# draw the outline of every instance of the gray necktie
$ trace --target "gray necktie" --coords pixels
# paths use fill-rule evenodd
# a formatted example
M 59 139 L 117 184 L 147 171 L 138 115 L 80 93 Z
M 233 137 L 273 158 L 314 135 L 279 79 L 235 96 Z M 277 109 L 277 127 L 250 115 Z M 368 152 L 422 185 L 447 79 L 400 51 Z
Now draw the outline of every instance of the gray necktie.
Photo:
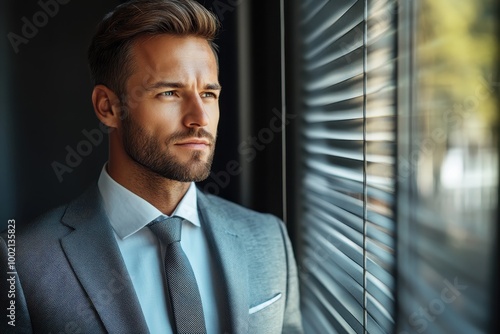
M 183 219 L 179 217 L 173 217 L 160 221 L 155 221 L 147 225 L 166 248 L 164 263 L 164 269 L 167 285 L 169 299 L 172 307 L 175 333 L 182 334 L 189 334 L 206 333 L 206 330 L 202 305 L 200 295 L 194 274 L 188 259 L 183 250 L 180 244 L 181 236 L 181 230 Z

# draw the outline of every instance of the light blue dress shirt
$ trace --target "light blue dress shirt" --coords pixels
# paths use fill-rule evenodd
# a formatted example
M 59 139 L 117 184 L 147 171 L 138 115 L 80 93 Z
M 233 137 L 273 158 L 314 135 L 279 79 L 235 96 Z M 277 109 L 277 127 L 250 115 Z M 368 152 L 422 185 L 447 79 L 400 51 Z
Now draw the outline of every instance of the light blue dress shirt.
M 151 333 L 173 333 L 169 315 L 169 306 L 166 300 L 166 296 L 163 271 L 163 256 L 164 252 L 155 236 L 146 225 L 159 217 L 167 217 L 151 204 L 119 184 L 110 177 L 104 166 L 98 182 L 98 186 L 104 202 L 104 208 L 115 233 L 115 237 L 134 287 L 148 327 Z M 182 224 L 181 245 L 192 266 L 199 287 L 204 313 L 208 333 L 220 333 L 219 312 L 222 301 L 218 299 L 217 292 L 220 288 L 217 283 L 214 273 L 214 265 L 210 255 L 208 243 L 204 232 L 201 227 L 197 207 L 197 190 L 195 184 L 191 183 L 190 187 L 175 210 L 172 216 L 179 216 L 189 221 Z

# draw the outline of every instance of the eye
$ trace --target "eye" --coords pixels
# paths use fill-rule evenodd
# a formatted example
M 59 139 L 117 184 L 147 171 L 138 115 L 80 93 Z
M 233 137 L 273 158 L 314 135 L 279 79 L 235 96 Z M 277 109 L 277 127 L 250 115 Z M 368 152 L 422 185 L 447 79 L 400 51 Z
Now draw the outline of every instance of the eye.
M 215 93 L 211 92 L 205 92 L 201 94 L 201 97 L 204 98 L 208 97 L 213 98 L 215 98 L 216 100 L 217 96 Z
M 158 95 L 161 96 L 174 96 L 175 92 L 173 91 L 164 91 L 166 92 L 162 92 Z

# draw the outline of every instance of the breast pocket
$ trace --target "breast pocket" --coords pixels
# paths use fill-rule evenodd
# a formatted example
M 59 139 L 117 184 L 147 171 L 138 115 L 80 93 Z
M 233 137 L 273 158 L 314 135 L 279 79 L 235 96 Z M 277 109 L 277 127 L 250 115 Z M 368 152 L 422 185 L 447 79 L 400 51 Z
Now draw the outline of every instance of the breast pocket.
M 264 302 L 250 308 L 249 310 L 249 314 L 253 314 L 271 305 L 281 299 L 282 295 L 280 292 L 279 294 Z
M 281 292 L 274 296 L 249 308 L 249 333 L 281 333 L 283 321 L 284 303 Z

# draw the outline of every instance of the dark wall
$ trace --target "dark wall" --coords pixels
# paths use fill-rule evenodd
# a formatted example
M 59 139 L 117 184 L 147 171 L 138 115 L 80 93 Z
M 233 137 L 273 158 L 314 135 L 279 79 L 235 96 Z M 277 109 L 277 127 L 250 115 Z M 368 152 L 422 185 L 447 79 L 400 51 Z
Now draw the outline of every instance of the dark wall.
M 14 205 L 15 197 L 13 184 L 11 177 L 13 166 L 10 153 L 10 118 L 11 112 L 8 113 L 9 104 L 7 99 L 8 95 L 7 91 L 8 83 L 7 77 L 8 69 L 8 57 L 10 54 L 6 43 L 0 43 L 0 151 L 1 155 L 0 162 L 0 210 L 1 226 L 3 227 L 8 216 L 8 209 Z M 5 20 L 0 19 L 0 36 L 6 36 L 7 32 L 7 26 Z M 0 2 L 0 13 L 6 13 L 6 2 Z
M 2 227 L 8 219 L 15 219 L 19 224 L 50 208 L 65 202 L 77 195 L 96 177 L 106 158 L 106 145 L 104 139 L 100 145 L 93 145 L 87 156 L 78 161 L 74 159 L 71 173 L 64 173 L 58 178 L 52 167 L 53 161 L 66 165 L 67 148 L 78 149 L 78 144 L 85 139 L 81 131 L 99 128 L 93 113 L 90 99 L 91 87 L 86 62 L 86 49 L 96 24 L 102 15 L 114 6 L 114 2 L 86 1 L 70 1 L 65 5 L 49 1 L 43 2 L 57 4 L 48 7 L 49 14 L 35 1 L 10 1 L 4 1 L 1 21 L 5 23 L 7 33 L 1 42 L 6 54 L 1 63 L 8 71 L 2 73 L 4 99 L 1 112 L 7 121 L 4 125 L 10 131 L 5 137 L 7 144 L 2 149 L 2 157 L 9 161 L 9 169 L 6 173 L 7 185 L 1 189 L 2 194 L 13 199 L 6 205 L 2 204 Z
M 252 105 L 250 112 L 252 116 L 251 131 L 252 137 L 255 138 L 256 157 L 249 166 L 251 175 L 251 192 L 249 205 L 259 211 L 270 212 L 283 218 L 283 184 L 282 175 L 283 169 L 282 142 L 283 131 L 276 131 L 276 128 L 282 126 L 281 121 L 286 120 L 288 127 L 295 119 L 280 116 L 285 112 L 282 97 L 282 85 L 281 68 L 283 60 L 281 56 L 281 32 L 280 1 L 268 1 L 264 2 L 253 2 L 250 11 L 251 32 L 250 43 L 251 56 L 250 63 L 252 76 L 250 90 Z
M 5 227 L 8 219 L 15 219 L 19 225 L 51 208 L 64 203 L 75 197 L 98 178 L 101 169 L 107 158 L 107 138 L 99 139 L 100 128 L 91 105 L 91 87 L 86 58 L 86 51 L 96 25 L 105 14 L 117 5 L 120 1 L 103 1 L 59 0 L 62 4 L 48 8 L 49 16 L 36 0 L 22 1 L 7 0 L 0 3 L 0 31 L 3 37 L 0 47 L 0 150 L 2 158 L 0 162 L 0 228 Z M 221 71 L 220 78 L 223 88 L 221 99 L 221 118 L 214 171 L 224 170 L 228 161 L 239 158 L 236 148 L 238 127 L 236 108 L 237 92 L 235 26 L 237 5 L 228 5 L 223 12 L 217 8 L 224 27 L 219 38 Z M 217 187 L 219 195 L 235 201 L 239 200 L 239 181 L 237 176 Z M 94 143 L 88 144 L 87 132 L 94 132 Z M 205 6 L 211 8 L 213 1 L 204 1 Z M 206 181 L 216 184 L 221 182 L 212 178 Z M 52 0 L 43 0 L 39 3 L 57 3 Z

